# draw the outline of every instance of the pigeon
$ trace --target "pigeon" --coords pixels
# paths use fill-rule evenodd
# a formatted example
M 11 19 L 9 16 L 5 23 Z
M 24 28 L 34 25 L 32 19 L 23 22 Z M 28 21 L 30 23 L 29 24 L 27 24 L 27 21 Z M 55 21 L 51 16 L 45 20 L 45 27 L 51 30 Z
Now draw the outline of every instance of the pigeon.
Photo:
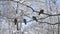
M 17 19 L 15 17 L 14 22 L 16 26 L 17 23 Z
M 39 15 L 44 13 L 44 10 L 40 10 Z
M 34 19 L 32 20 L 36 20 L 34 21 L 38 22 L 37 18 L 35 16 L 31 17 Z
M 26 19 L 23 19 L 23 20 L 26 26 L 26 23 L 27 25 Z

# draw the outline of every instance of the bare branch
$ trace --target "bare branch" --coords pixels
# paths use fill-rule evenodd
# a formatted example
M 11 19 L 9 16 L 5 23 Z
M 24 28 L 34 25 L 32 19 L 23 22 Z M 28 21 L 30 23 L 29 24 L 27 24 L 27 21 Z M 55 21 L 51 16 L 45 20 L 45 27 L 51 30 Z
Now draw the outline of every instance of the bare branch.
M 21 3 L 18 1 L 13 1 L 16 2 L 25 6 L 31 9 L 32 9 L 33 13 L 34 12 L 40 13 L 36 11 L 31 7 L 25 4 Z
M 45 23 L 51 25 L 55 25 L 60 24 L 60 23 L 54 23 L 54 24 L 47 22 L 37 22 L 40 23 Z M 29 20 L 31 21 L 27 21 L 30 22 L 34 20 Z
M 42 13 L 49 16 L 59 16 L 60 14 L 58 14 L 50 15 L 52 14 Z

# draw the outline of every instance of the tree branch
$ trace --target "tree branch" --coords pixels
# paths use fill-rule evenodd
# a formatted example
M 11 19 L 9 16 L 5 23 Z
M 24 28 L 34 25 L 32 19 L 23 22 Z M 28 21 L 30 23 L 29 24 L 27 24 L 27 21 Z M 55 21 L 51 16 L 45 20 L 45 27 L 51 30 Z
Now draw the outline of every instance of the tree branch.
M 55 25 L 60 24 L 60 23 L 54 23 L 54 24 L 47 22 L 38 22 L 41 23 L 45 23 L 51 25 Z M 31 21 L 27 21 L 30 22 L 34 20 L 29 20 Z

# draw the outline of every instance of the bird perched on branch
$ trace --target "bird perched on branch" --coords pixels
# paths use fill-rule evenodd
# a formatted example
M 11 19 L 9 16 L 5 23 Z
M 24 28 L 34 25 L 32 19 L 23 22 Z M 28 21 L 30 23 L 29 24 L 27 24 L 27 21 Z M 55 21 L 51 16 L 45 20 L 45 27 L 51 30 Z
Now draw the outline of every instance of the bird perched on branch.
M 34 16 L 31 18 L 36 21 L 37 22 L 38 22 L 37 18 Z
M 14 22 L 16 26 L 17 23 L 17 19 L 15 17 Z
M 42 11 L 41 9 L 38 15 L 45 13 L 44 12 L 43 8 Z
M 23 19 L 23 20 L 26 26 L 27 22 L 26 19 Z

